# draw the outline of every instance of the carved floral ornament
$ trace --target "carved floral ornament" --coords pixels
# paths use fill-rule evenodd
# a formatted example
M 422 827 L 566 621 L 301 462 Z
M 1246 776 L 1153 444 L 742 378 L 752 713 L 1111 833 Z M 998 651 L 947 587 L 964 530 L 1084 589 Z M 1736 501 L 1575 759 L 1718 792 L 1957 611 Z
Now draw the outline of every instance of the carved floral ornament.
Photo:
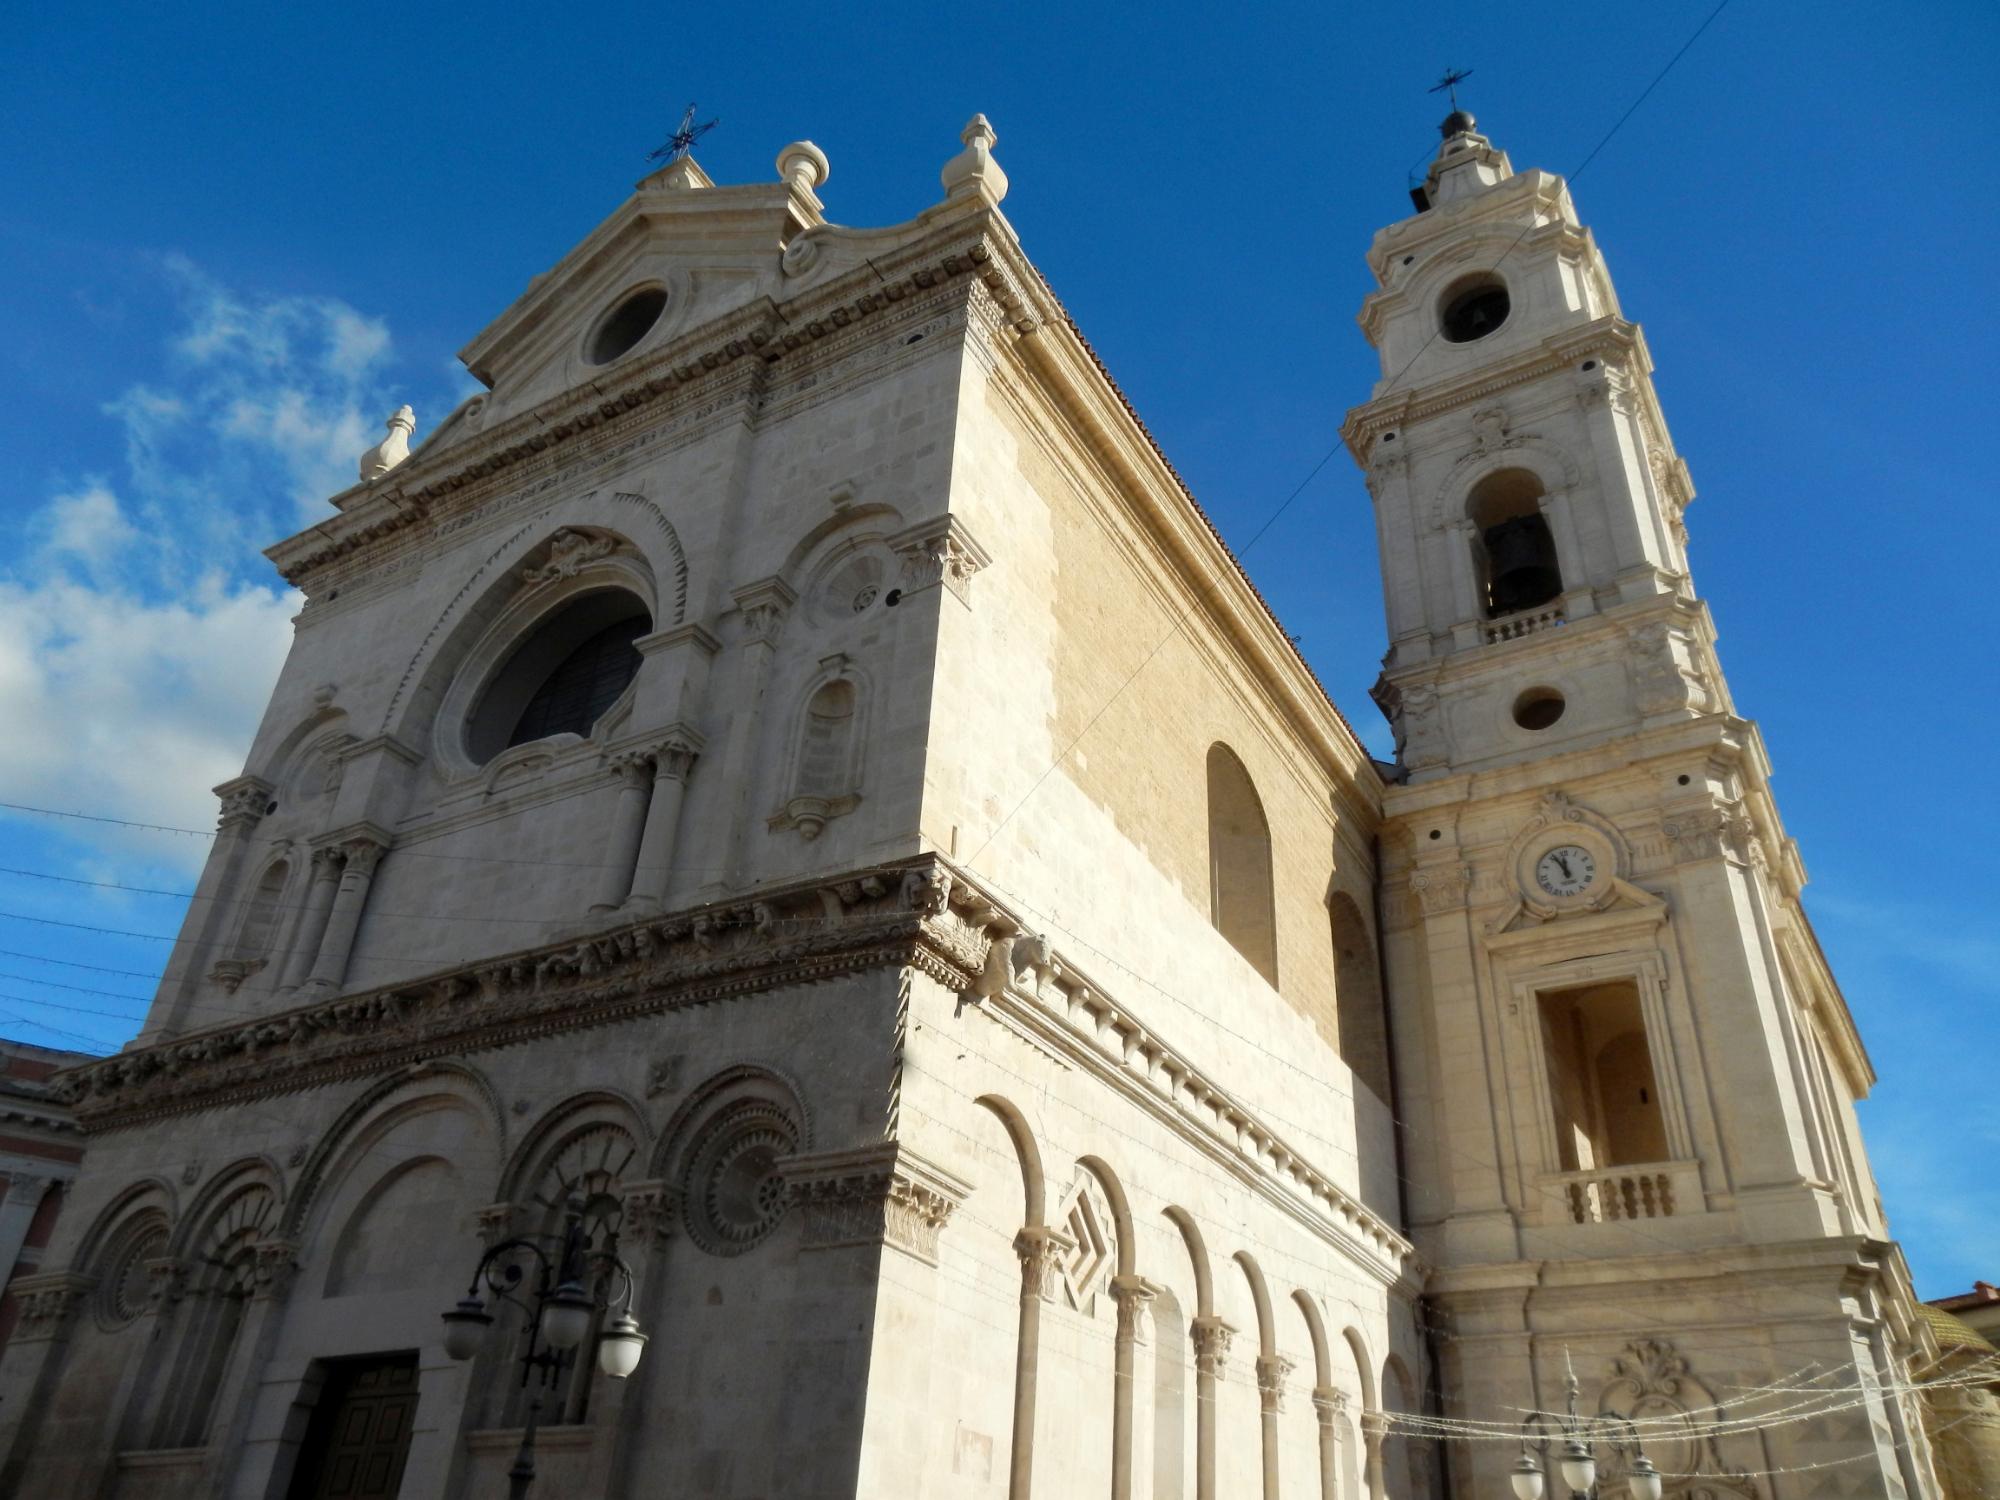
M 1728 1416 L 1709 1388 L 1692 1374 L 1689 1361 L 1667 1340 L 1636 1340 L 1609 1362 L 1596 1409 L 1643 1424 L 1648 1455 L 1662 1473 L 1676 1478 L 1674 1493 L 1684 1500 L 1719 1500 L 1726 1495 L 1756 1500 L 1763 1492 L 1748 1474 L 1725 1464 L 1712 1426 Z M 1619 1451 L 1608 1455 L 1602 1471 L 1606 1483 L 1620 1479 L 1626 1471 L 1626 1455 Z
M 573 577 L 591 565 L 611 555 L 618 546 L 616 538 L 579 528 L 564 527 L 557 530 L 550 539 L 547 559 L 541 564 L 522 568 L 522 581 L 532 587 Z

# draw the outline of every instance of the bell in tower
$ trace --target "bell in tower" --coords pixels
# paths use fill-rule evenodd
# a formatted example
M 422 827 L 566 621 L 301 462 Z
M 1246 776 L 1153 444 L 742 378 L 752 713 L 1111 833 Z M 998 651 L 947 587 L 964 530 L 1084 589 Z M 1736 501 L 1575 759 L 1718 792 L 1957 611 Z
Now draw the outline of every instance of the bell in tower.
M 1539 514 L 1506 519 L 1484 531 L 1482 539 L 1489 565 L 1488 613 L 1494 617 L 1534 608 L 1558 596 L 1563 589 L 1547 524 Z

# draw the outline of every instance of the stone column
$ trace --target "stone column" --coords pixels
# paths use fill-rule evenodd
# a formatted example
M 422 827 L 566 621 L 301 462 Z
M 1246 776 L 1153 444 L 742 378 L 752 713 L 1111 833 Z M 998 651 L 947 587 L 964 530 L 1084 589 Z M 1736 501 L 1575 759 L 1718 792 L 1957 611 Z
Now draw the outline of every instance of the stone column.
M 1196 1500 L 1219 1500 L 1216 1488 L 1216 1418 L 1217 1386 L 1224 1372 L 1234 1328 L 1215 1315 L 1204 1315 L 1194 1318 L 1191 1329 L 1196 1361 Z
M 1388 1500 L 1384 1477 L 1383 1450 L 1388 1423 L 1382 1413 L 1370 1411 L 1363 1414 L 1361 1424 L 1363 1448 L 1363 1490 L 1370 1500 Z
M 338 849 L 326 847 L 313 850 L 311 857 L 311 879 L 299 924 L 287 957 L 280 987 L 281 994 L 296 990 L 310 976 L 324 936 L 341 873 L 342 856 Z
M 267 1494 L 283 1443 L 283 1422 L 291 1403 L 274 1409 L 256 1398 L 277 1347 L 286 1302 L 298 1272 L 299 1243 L 271 1235 L 254 1245 L 253 1290 L 219 1379 L 208 1446 L 207 1494 Z
M 654 772 L 647 756 L 625 752 L 612 758 L 611 765 L 621 781 L 598 892 L 589 910 L 595 913 L 610 913 L 622 905 L 631 891 L 635 866 L 646 825 Z
M 1134 1354 L 1140 1321 L 1155 1294 L 1153 1288 L 1137 1275 L 1122 1274 L 1112 1277 L 1111 1290 L 1116 1301 L 1117 1319 L 1114 1347 L 1114 1380 L 1112 1479 L 1112 1500 L 1130 1500 L 1132 1490 L 1134 1391 Z
M 1321 1500 L 1335 1500 L 1338 1495 L 1339 1446 L 1337 1421 L 1343 1412 L 1346 1399 L 1344 1393 L 1333 1387 L 1319 1386 L 1313 1390 L 1312 1399 L 1319 1429 L 1319 1465 Z
M 1282 1411 L 1283 1387 L 1294 1366 L 1290 1359 L 1280 1354 L 1260 1354 L 1255 1364 L 1259 1391 L 1262 1435 L 1262 1477 L 1264 1500 L 1280 1500 L 1279 1433 L 1278 1418 Z
M 634 1281 L 627 1307 L 649 1337 L 649 1345 L 633 1375 L 621 1380 L 604 1378 L 593 1393 L 590 1422 L 594 1430 L 582 1492 L 588 1495 L 620 1495 L 633 1492 L 632 1476 L 623 1472 L 633 1427 L 640 1426 L 649 1405 L 634 1387 L 650 1380 L 655 1369 L 673 1343 L 674 1334 L 660 1326 L 666 1279 L 664 1262 L 680 1216 L 679 1189 L 663 1179 L 623 1183 L 619 1190 L 623 1211 L 617 1250 L 632 1270 Z M 573 1381 L 589 1378 L 597 1354 L 593 1346 L 579 1350 L 568 1377 Z
M 386 844 L 371 837 L 356 837 L 345 840 L 340 847 L 344 856 L 343 870 L 309 982 L 313 988 L 337 991 L 345 979 L 352 948 L 375 870 L 386 849 Z
M 23 1472 L 35 1449 L 46 1411 L 60 1377 L 72 1319 L 95 1284 L 95 1278 L 66 1271 L 16 1279 L 10 1289 L 19 1301 L 19 1319 L 7 1347 L 7 1358 L 0 1362 L 0 1494 L 20 1494 Z
M 688 776 L 699 753 L 699 742 L 690 735 L 674 734 L 663 740 L 649 752 L 653 763 L 654 783 L 627 904 L 656 908 L 662 903 L 672 874 L 671 861 Z
M 159 989 L 160 999 L 138 1039 L 143 1045 L 177 1034 L 185 1025 L 212 956 L 227 937 L 237 905 L 235 899 L 253 843 L 253 831 L 265 815 L 275 789 L 262 779 L 244 775 L 213 788 L 221 804 L 216 835 L 190 908 L 198 922 L 190 942 L 177 944 L 169 957 Z
M 17 1263 L 30 1226 L 46 1192 L 56 1181 L 54 1177 L 20 1172 L 9 1172 L 4 1198 L 0 1198 L 0 1288 L 9 1280 Z
M 1053 1300 L 1062 1255 L 1071 1245 L 1066 1235 L 1045 1226 L 1030 1226 L 1019 1231 L 1013 1244 L 1022 1268 L 1017 1341 L 1017 1354 L 1008 1500 L 1030 1500 L 1036 1424 L 1041 1309 L 1044 1301 Z

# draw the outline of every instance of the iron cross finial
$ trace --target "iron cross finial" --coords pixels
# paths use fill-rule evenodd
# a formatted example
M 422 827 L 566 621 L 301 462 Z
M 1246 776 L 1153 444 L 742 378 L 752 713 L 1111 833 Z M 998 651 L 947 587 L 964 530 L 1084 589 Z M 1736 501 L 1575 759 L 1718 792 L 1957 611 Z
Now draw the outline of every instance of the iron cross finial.
M 1427 91 L 1433 93 L 1447 91 L 1453 111 L 1458 109 L 1455 90 L 1457 84 L 1471 76 L 1473 70 L 1459 70 L 1448 68 L 1443 75 L 1439 83 Z
M 719 124 L 718 118 L 699 125 L 695 124 L 696 104 L 689 103 L 678 127 L 667 142 L 648 156 L 648 161 L 662 161 L 670 163 L 687 154 L 695 141 Z

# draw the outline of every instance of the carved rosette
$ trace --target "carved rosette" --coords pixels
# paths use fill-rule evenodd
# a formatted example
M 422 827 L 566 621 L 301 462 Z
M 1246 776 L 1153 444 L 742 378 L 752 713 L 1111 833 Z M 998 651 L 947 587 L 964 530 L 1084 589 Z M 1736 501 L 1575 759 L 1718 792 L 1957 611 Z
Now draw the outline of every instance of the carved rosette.
M 793 1206 L 802 1214 L 802 1249 L 824 1250 L 863 1245 L 887 1244 L 932 1266 L 937 1263 L 939 1237 L 955 1209 L 971 1191 L 970 1186 L 894 1141 L 853 1150 L 788 1157 L 777 1168 L 787 1182 Z
M 16 1298 L 20 1311 L 13 1338 L 18 1341 L 46 1340 L 62 1336 L 96 1283 L 96 1277 L 70 1272 L 56 1272 L 14 1279 L 8 1289 Z
M 239 835 L 247 833 L 264 817 L 271 804 L 275 789 L 271 784 L 253 776 L 243 776 L 221 784 L 213 789 L 221 804 L 218 817 L 218 833 L 225 835 Z
M 1282 1412 L 1284 1387 L 1295 1366 L 1293 1360 L 1281 1354 L 1261 1354 L 1256 1361 L 1256 1372 L 1262 1411 L 1275 1414 Z
M 907 594 L 940 584 L 948 588 L 961 602 L 969 604 L 969 587 L 972 577 L 992 560 L 956 517 L 948 515 L 915 525 L 889 538 L 889 544 L 902 560 L 902 587 Z
M 1235 1328 L 1218 1317 L 1210 1315 L 1195 1318 L 1191 1325 L 1191 1334 L 1195 1350 L 1197 1371 L 1201 1374 L 1219 1379 L 1223 1377 Z

